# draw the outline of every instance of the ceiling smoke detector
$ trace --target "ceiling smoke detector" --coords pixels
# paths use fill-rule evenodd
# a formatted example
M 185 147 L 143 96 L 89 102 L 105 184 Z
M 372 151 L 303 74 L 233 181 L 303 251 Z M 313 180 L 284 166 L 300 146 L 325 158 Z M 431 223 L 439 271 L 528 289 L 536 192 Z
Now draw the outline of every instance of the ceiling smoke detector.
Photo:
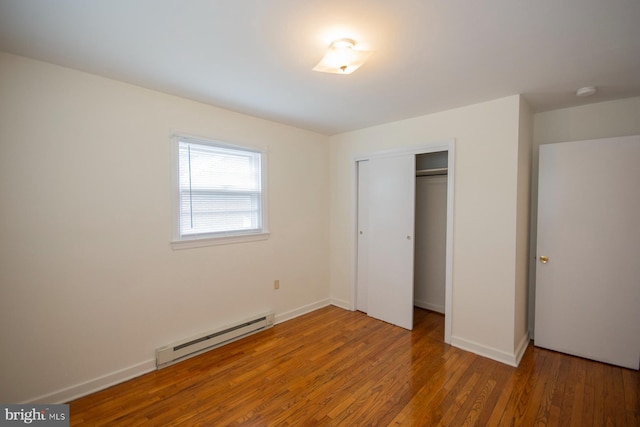
M 578 89 L 576 93 L 577 96 L 582 97 L 587 97 L 595 94 L 597 90 L 596 87 L 583 87 L 579 89 Z

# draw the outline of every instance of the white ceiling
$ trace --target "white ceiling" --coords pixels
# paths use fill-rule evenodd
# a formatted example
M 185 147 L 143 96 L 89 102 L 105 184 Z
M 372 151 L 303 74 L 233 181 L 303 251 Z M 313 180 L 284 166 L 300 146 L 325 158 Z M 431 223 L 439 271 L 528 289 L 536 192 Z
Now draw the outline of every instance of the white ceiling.
M 0 50 L 74 68 L 329 135 L 521 93 L 537 111 L 640 95 L 640 0 L 631 0 L 159 0 L 0 0 Z M 375 51 L 364 66 L 351 75 L 334 75 L 311 71 L 332 40 L 344 37 L 354 38 L 362 46 Z M 591 98 L 577 98 L 574 91 L 583 86 L 598 86 L 599 92 Z

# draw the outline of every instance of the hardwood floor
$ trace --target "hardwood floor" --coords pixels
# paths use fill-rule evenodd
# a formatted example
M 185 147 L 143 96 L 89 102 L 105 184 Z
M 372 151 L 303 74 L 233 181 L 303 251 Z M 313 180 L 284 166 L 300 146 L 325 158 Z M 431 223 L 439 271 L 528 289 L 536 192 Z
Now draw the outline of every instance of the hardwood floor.
M 640 426 L 640 373 L 529 346 L 518 369 L 452 347 L 442 342 L 444 323 L 443 315 L 416 308 L 414 331 L 409 331 L 372 319 L 362 313 L 327 307 L 231 344 L 74 401 L 70 402 L 71 425 L 218 426 L 299 426 L 324 425 L 493 426 Z

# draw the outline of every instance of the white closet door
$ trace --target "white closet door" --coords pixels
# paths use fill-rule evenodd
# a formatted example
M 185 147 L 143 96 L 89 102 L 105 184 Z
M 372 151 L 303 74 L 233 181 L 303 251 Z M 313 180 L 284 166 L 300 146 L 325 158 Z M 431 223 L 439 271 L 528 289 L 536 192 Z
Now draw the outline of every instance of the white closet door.
M 535 309 L 535 345 L 638 370 L 640 357 L 640 189 L 640 136 L 542 145 L 540 151 L 536 302 Z
M 369 226 L 369 160 L 358 161 L 358 213 L 357 266 L 357 282 L 356 309 L 367 313 L 368 309 L 367 305 L 368 299 L 367 293 L 368 289 L 368 270 Z
M 368 282 L 368 315 L 410 330 L 413 326 L 413 289 L 415 178 L 415 155 L 400 155 L 398 156 L 373 158 L 369 160 L 368 172 L 369 196 Z

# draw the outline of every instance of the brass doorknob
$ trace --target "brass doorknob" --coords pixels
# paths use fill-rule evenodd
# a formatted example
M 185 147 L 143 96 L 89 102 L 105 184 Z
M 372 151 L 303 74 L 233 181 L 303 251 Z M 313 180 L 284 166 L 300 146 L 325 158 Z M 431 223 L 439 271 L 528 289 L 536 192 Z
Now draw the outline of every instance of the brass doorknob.
M 550 259 L 546 256 L 540 256 L 539 258 L 540 262 L 544 263 L 545 265 L 549 260 Z

